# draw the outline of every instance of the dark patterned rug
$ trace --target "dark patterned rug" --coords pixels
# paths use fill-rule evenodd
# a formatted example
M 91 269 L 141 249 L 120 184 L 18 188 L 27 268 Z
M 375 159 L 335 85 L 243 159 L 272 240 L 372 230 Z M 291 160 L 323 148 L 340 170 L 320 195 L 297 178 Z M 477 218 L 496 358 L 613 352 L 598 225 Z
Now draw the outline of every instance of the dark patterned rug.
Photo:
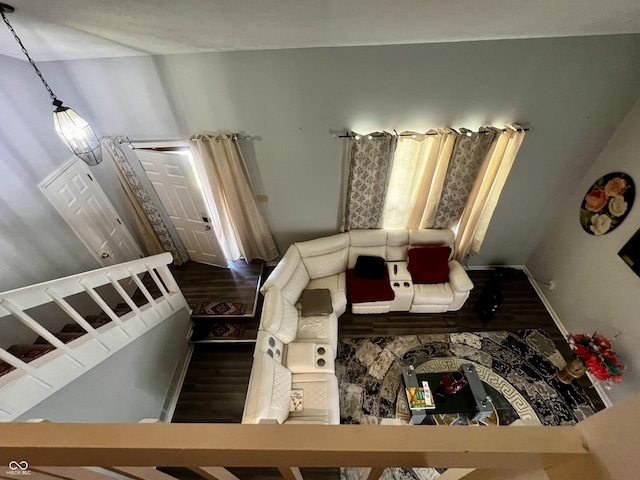
M 247 304 L 234 302 L 225 302 L 208 300 L 197 305 L 192 314 L 194 316 L 241 316 L 245 315 L 247 308 Z
M 189 341 L 193 342 L 211 340 L 223 338 L 242 337 L 245 331 L 245 325 L 240 323 L 230 323 L 216 322 L 212 320 L 196 319 L 194 321 L 192 334 Z
M 556 378 L 556 370 L 566 363 L 545 331 L 541 330 L 523 330 L 514 332 L 490 332 L 348 339 L 339 339 L 336 368 L 340 392 L 341 424 L 366 424 L 377 423 L 386 418 L 408 419 L 408 411 L 404 401 L 400 368 L 413 363 L 417 371 L 447 371 L 456 370 L 461 363 L 473 362 L 485 387 L 495 399 L 498 420 L 495 422 L 505 426 L 520 418 L 537 421 L 544 425 L 571 425 L 594 413 L 593 407 L 581 387 L 576 384 L 565 385 Z M 431 469 L 387 469 L 383 478 L 396 479 L 434 478 L 438 474 Z M 444 419 L 431 415 L 427 423 L 469 423 L 465 416 Z M 355 479 L 360 477 L 356 469 L 343 469 L 343 478 Z

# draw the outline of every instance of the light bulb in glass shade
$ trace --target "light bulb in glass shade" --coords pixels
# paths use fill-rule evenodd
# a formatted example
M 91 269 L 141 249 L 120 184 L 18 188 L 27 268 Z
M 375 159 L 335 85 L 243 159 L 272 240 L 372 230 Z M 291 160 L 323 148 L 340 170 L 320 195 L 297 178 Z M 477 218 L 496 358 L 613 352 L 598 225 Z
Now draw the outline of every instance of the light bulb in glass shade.
M 58 101 L 53 103 L 58 107 L 53 113 L 54 125 L 56 131 L 60 137 L 69 147 L 74 153 L 89 165 L 98 165 L 101 161 L 100 144 L 98 138 L 89 124 L 73 110 L 62 105 L 62 102 Z

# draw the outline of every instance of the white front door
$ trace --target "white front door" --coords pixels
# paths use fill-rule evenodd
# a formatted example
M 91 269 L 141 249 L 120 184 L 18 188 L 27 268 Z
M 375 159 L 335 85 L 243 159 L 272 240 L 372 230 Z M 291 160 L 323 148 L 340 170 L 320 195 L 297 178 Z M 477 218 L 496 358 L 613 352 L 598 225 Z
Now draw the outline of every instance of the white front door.
M 127 228 L 121 221 L 114 208 L 86 165 L 81 160 L 77 159 L 43 181 L 40 185 L 41 190 L 95 257 L 101 265 L 106 266 L 124 262 L 143 257 L 142 251 Z
M 134 150 L 139 159 L 168 215 L 175 227 L 192 261 L 222 266 L 228 266 L 227 262 L 216 236 L 216 227 L 206 206 L 203 194 L 190 158 L 188 151 L 180 151 L 168 153 L 138 149 Z

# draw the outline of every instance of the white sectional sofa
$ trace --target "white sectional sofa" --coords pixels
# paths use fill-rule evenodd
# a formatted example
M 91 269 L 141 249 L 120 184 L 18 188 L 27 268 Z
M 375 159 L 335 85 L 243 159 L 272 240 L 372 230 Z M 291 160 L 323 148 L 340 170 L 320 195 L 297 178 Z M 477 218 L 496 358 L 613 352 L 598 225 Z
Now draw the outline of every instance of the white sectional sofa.
M 265 352 L 256 352 L 254 359 L 243 415 L 242 423 L 289 423 L 339 424 L 338 382 L 334 373 L 295 373 Z M 298 412 L 290 412 L 291 395 L 294 390 L 303 391 L 304 408 Z
M 292 305 L 296 306 L 304 289 L 326 288 L 330 290 L 334 312 L 338 317 L 344 313 L 347 303 L 346 271 L 355 267 L 358 257 L 364 255 L 381 257 L 389 264 L 397 263 L 401 264 L 407 261 L 408 252 L 411 248 L 426 246 L 451 246 L 450 259 L 453 255 L 454 233 L 449 229 L 395 230 L 355 230 L 291 245 L 283 257 L 262 287 L 261 292 L 265 294 L 274 287 L 279 288 L 284 299 Z M 402 282 L 410 280 L 413 288 L 413 297 L 408 311 L 414 313 L 434 313 L 461 309 L 474 285 L 458 261 L 451 259 L 448 263 L 449 270 L 448 281 L 441 283 L 419 284 L 413 282 L 411 278 L 401 278 Z M 357 313 L 385 313 L 390 311 L 392 301 L 385 301 L 352 305 L 352 312 Z
M 418 313 L 434 313 L 461 309 L 474 285 L 459 262 L 453 260 L 454 233 L 450 230 L 380 230 L 355 230 L 291 245 L 262 287 L 264 303 L 243 419 L 243 423 L 257 423 L 261 421 L 339 423 L 338 396 L 333 364 L 336 353 L 338 334 L 338 317 L 345 312 L 349 295 L 353 314 L 370 314 L 403 311 Z M 304 290 L 328 289 L 330 296 L 330 311 L 303 316 L 301 300 Z M 361 278 L 355 275 L 362 257 L 381 257 L 385 262 L 383 276 L 375 279 Z M 287 407 L 293 384 L 309 391 L 310 404 L 307 410 L 307 393 L 304 394 L 304 413 L 294 412 L 290 417 Z M 414 282 L 429 265 L 421 265 L 432 253 L 437 251 L 440 279 L 426 283 Z

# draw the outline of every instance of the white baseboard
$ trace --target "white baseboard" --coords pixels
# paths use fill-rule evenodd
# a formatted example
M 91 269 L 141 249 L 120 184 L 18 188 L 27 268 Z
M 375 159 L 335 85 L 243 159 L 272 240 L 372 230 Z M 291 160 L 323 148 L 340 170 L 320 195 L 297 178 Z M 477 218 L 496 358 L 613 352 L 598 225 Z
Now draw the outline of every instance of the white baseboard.
M 528 276 L 529 280 L 556 325 L 565 338 L 571 333 L 568 330 L 564 325 L 548 300 L 542 289 L 526 266 L 522 265 L 514 268 L 519 268 Z M 601 383 L 588 371 L 587 375 L 590 379 L 596 391 L 607 408 L 613 404 Z
M 532 274 L 525 265 L 486 265 L 484 266 L 472 266 L 464 267 L 470 270 L 486 270 L 493 269 L 498 267 L 518 269 L 524 272 L 533 287 L 556 325 L 565 338 L 570 334 L 558 315 L 553 308 L 540 285 L 534 278 Z M 607 408 L 613 404 L 603 386 L 591 373 L 587 372 L 587 374 L 594 388 Z
M 188 369 L 194 348 L 194 344 L 189 344 L 185 357 L 181 365 L 176 366 L 174 373 L 164 404 L 159 420 L 165 423 L 170 423 L 173 417 Z

